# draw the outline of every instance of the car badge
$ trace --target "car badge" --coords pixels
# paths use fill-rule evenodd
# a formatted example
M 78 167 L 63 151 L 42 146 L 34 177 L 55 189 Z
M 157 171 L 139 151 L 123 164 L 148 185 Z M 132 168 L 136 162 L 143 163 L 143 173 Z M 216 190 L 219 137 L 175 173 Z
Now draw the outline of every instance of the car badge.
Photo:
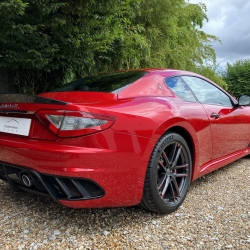
M 15 109 L 19 108 L 18 104 L 0 104 L 0 109 L 13 108 L 17 108 Z

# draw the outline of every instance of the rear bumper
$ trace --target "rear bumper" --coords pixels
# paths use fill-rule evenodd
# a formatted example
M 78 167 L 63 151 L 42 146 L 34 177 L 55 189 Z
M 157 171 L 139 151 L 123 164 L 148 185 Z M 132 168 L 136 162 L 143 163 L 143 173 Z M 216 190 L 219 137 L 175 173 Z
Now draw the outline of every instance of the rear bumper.
M 116 133 L 112 131 L 115 142 L 114 147 L 105 148 L 72 146 L 60 144 L 53 142 L 35 141 L 20 139 L 0 138 L 0 168 L 2 179 L 8 182 L 14 188 L 20 189 L 34 193 L 49 196 L 64 206 L 79 208 L 105 207 L 128 206 L 139 204 L 142 196 L 145 174 L 149 158 L 153 148 L 154 142 L 147 138 L 140 138 L 134 135 Z M 39 184 L 35 185 L 31 188 L 26 187 L 21 180 L 21 171 L 26 171 L 36 179 Z M 75 193 L 77 188 L 75 181 L 88 191 L 80 195 L 73 195 L 62 189 L 64 185 L 60 182 L 66 183 Z M 13 171 L 16 172 L 16 182 L 13 183 L 13 179 L 9 178 Z M 124 145 L 125 141 L 130 141 L 130 145 Z M 96 140 L 95 135 L 92 135 L 93 140 Z
M 86 200 L 103 197 L 105 194 L 104 190 L 97 184 L 90 180 L 81 178 L 73 178 L 41 174 L 33 170 L 21 167 L 11 165 L 3 163 L 0 163 L 0 178 L 4 181 L 9 183 L 12 188 L 16 191 L 27 191 L 35 194 L 40 195 L 51 197 L 56 201 L 60 200 L 71 201 L 77 201 Z

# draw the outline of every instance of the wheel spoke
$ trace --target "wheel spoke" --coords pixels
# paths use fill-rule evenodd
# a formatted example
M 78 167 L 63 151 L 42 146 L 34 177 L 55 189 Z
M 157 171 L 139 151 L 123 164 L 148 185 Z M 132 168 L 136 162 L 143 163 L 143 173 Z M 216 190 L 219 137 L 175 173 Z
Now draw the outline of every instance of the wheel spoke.
M 171 158 L 170 163 L 172 163 L 175 155 L 176 149 L 178 145 L 175 141 L 175 144 L 172 146 L 171 151 L 169 157 L 170 160 Z
M 159 186 L 158 188 L 157 186 L 158 190 L 160 190 L 164 183 L 166 179 L 167 175 L 164 175 L 164 177 L 160 185 Z
M 175 170 L 179 169 L 186 168 L 190 165 L 186 164 L 184 165 L 183 165 L 171 167 L 171 170 Z
M 159 165 L 163 168 L 166 173 L 167 171 L 167 169 L 166 168 L 161 161 L 158 161 Z
M 174 185 L 175 189 L 177 192 L 177 196 L 180 197 L 180 192 L 177 181 L 176 180 L 175 176 L 172 176 L 172 182 Z
M 177 199 L 176 198 L 173 187 L 172 183 L 170 181 L 171 192 L 172 190 L 173 199 L 174 203 L 175 203 Z
M 179 174 L 174 174 L 175 178 L 178 177 L 188 177 L 188 174 L 186 173 L 181 173 Z
M 168 179 L 167 177 L 164 188 L 161 194 L 161 195 L 163 199 L 166 192 L 170 182 L 170 178 L 168 175 Z
M 179 147 L 176 155 L 174 161 L 172 161 L 172 165 L 171 169 L 175 167 L 179 158 L 182 148 L 181 144 Z
M 165 161 L 170 168 L 170 162 L 165 152 L 164 153 L 164 150 L 162 154 Z

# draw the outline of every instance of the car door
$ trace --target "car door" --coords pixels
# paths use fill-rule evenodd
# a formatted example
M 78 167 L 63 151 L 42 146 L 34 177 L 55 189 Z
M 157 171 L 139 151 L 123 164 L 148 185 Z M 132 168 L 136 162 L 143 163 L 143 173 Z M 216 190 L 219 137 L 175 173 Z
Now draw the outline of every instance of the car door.
M 233 103 L 231 99 L 227 94 L 217 87 L 211 83 L 203 79 L 197 77 L 191 76 L 182 76 L 183 80 L 187 83 L 194 93 L 199 101 L 204 107 L 210 120 L 211 131 L 212 135 L 212 143 L 213 147 L 212 152 L 212 159 L 223 157 L 234 152 L 241 150 L 247 147 L 249 142 L 250 126 L 249 127 L 250 120 L 247 108 L 241 107 L 236 107 Z

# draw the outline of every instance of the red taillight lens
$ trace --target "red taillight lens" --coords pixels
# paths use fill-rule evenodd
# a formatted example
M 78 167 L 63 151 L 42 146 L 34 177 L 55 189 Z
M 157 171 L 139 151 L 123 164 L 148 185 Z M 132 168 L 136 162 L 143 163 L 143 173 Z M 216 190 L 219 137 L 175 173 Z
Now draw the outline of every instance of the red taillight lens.
M 112 126 L 115 120 L 115 117 L 104 115 L 89 113 L 85 112 L 71 111 L 65 111 L 57 110 L 59 111 L 45 110 L 39 110 L 36 114 L 41 121 L 54 133 L 60 137 L 75 137 L 98 132 L 106 129 Z

